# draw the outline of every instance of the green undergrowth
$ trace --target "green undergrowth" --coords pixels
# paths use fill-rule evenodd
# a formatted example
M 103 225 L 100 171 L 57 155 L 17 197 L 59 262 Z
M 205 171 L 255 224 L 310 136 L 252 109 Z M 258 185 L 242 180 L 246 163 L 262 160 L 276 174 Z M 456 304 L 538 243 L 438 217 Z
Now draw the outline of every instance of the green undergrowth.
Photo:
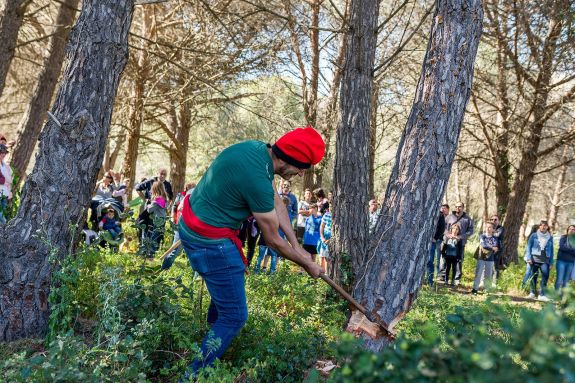
M 251 274 L 245 279 L 250 318 L 241 333 L 233 342 L 221 361 L 198 378 L 197 382 L 383 382 L 427 381 L 450 382 L 478 382 L 515 381 L 544 381 L 554 374 L 561 381 L 574 382 L 575 331 L 573 327 L 575 294 L 567 291 L 561 304 L 525 303 L 503 295 L 507 289 L 515 291 L 525 270 L 519 265 L 506 270 L 496 289 L 479 296 L 468 295 L 469 282 L 455 291 L 444 287 L 422 288 L 412 309 L 398 326 L 398 340 L 377 355 L 366 351 L 343 330 L 347 316 L 347 304 L 339 299 L 323 281 L 312 279 L 284 261 L 275 275 Z M 170 271 L 160 272 L 159 261 L 149 261 L 137 255 L 125 253 L 116 254 L 98 247 L 89 247 L 59 264 L 60 272 L 55 273 L 50 297 L 51 315 L 47 337 L 41 340 L 27 340 L 0 345 L 0 382 L 177 382 L 199 351 L 198 345 L 208 329 L 205 319 L 210 298 L 200 278 L 195 277 L 184 256 L 179 257 Z M 320 376 L 314 367 L 317 360 L 329 360 L 340 366 L 328 378 Z M 474 262 L 468 254 L 465 265 L 465 280 L 472 280 Z

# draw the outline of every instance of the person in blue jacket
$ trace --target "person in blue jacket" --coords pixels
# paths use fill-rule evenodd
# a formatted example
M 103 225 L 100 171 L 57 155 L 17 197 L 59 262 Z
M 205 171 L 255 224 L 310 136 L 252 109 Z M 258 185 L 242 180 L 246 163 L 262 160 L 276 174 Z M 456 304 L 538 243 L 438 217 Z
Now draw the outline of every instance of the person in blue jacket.
M 556 271 L 557 273 L 555 285 L 556 290 L 566 287 L 570 279 L 575 263 L 575 225 L 570 225 L 567 229 L 566 234 L 560 237 L 558 254 L 557 255 Z
M 541 279 L 538 299 L 542 301 L 548 301 L 545 292 L 550 271 L 550 266 L 554 264 L 553 253 L 553 239 L 549 229 L 547 220 L 542 220 L 537 231 L 530 236 L 527 245 L 525 256 L 526 261 L 531 267 L 531 281 L 529 298 L 535 298 L 535 293 L 539 272 L 541 272 Z

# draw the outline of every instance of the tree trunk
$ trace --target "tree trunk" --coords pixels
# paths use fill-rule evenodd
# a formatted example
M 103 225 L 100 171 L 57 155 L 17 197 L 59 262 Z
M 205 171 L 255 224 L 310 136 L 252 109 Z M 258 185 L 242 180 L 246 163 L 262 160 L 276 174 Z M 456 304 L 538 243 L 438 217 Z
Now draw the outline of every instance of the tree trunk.
M 65 48 L 74 19 L 79 0 L 67 0 L 60 6 L 56 20 L 56 31 L 51 40 L 51 46 L 49 55 L 46 59 L 33 93 L 31 100 L 18 127 L 18 137 L 12 155 L 11 164 L 19 178 L 19 182 L 24 182 L 25 174 L 35 146 L 41 131 L 46 115 L 45 111 L 49 108 L 62 68 L 65 56 Z
M 309 26 L 311 61 L 310 89 L 306 99 L 304 99 L 306 115 L 306 122 L 316 128 L 317 123 L 318 107 L 317 99 L 318 97 L 319 75 L 320 71 L 319 64 L 320 59 L 319 40 L 319 24 L 320 0 L 314 0 L 310 2 L 311 14 L 311 25 Z M 304 173 L 303 182 L 303 191 L 307 188 L 313 189 L 318 186 L 315 176 L 315 166 L 313 166 Z M 304 81 L 308 80 L 304 77 Z
M 568 153 L 567 145 L 564 149 L 562 159 L 563 163 L 559 170 L 559 174 L 557 178 L 551 195 L 550 196 L 549 206 L 548 221 L 549 226 L 551 231 L 555 231 L 555 226 L 557 222 L 557 218 L 560 206 L 561 206 L 561 196 L 565 189 L 565 181 L 569 167 L 566 162 Z
M 84 0 L 83 9 L 76 25 L 72 30 L 66 60 L 66 66 L 52 112 L 59 122 L 49 119 L 40 137 L 39 152 L 34 168 L 24 186 L 21 203 L 16 217 L 0 230 L 0 341 L 9 341 L 21 338 L 42 336 L 46 331 L 49 315 L 48 298 L 54 259 L 54 255 L 60 259 L 70 253 L 75 234 L 70 227 L 71 223 L 81 225 L 94 188 L 98 169 L 95 164 L 101 164 L 112 115 L 113 103 L 121 74 L 127 61 L 128 51 L 127 41 L 133 9 L 133 0 Z
M 518 244 L 520 227 L 524 216 L 538 159 L 538 152 L 542 136 L 542 132 L 545 126 L 545 117 L 547 113 L 549 93 L 554 67 L 554 59 L 557 53 L 557 42 L 562 32 L 566 15 L 565 9 L 569 6 L 567 1 L 557 2 L 557 7 L 550 11 L 548 35 L 544 45 L 541 59 L 542 63 L 538 74 L 532 108 L 532 118 L 526 128 L 527 134 L 521 152 L 521 159 L 518 166 L 505 218 L 506 234 L 504 239 L 505 243 L 502 255 L 507 263 L 518 261 Z
M 349 281 L 342 281 L 341 261 L 347 256 L 354 266 L 359 265 L 367 247 L 368 229 L 368 180 L 366 176 L 369 174 L 369 145 L 373 73 L 377 36 L 378 0 L 352 0 L 350 24 L 347 34 L 347 47 L 340 93 L 340 119 L 337 127 L 334 178 L 334 205 L 331 210 L 334 218 L 333 231 L 334 241 L 330 272 L 331 277 L 340 283 Z
M 126 132 L 122 132 L 115 138 L 113 149 L 111 146 L 111 142 L 108 142 L 107 146 L 106 151 L 100 173 L 99 172 L 98 178 L 102 177 L 104 172 L 111 169 L 115 168 L 119 153 L 121 148 L 123 147 L 126 136 Z
M 331 140 L 332 132 L 337 123 L 338 109 L 339 93 L 343 70 L 343 63 L 346 56 L 347 46 L 347 41 L 346 36 L 342 36 L 337 57 L 335 62 L 335 66 L 333 78 L 330 88 L 329 98 L 327 104 L 321 126 L 320 131 L 325 141 L 325 154 L 323 159 L 315 168 L 316 181 L 318 186 L 323 185 L 323 176 L 330 161 L 332 156 L 331 149 Z M 346 1 L 346 10 L 343 18 L 347 21 L 349 12 L 349 1 Z
M 374 83 L 373 91 L 371 97 L 371 105 L 370 128 L 369 146 L 370 148 L 369 157 L 368 198 L 376 198 L 379 197 L 375 195 L 375 163 L 377 140 L 377 115 L 378 111 L 379 91 L 379 85 Z
M 174 193 L 184 190 L 184 186 L 186 182 L 187 156 L 189 145 L 189 136 L 191 128 L 191 112 L 190 101 L 186 100 L 180 105 L 179 114 L 174 109 L 172 121 L 173 129 L 176 140 L 172 144 L 169 152 L 170 162 L 170 178 L 173 187 Z M 183 97 L 188 98 L 189 94 L 185 93 Z
M 130 107 L 129 120 L 129 127 L 127 130 L 127 140 L 125 154 L 122 169 L 125 177 L 132 181 L 132 185 L 135 185 L 140 181 L 136 179 L 136 165 L 142 126 L 144 119 L 144 113 L 145 91 L 146 83 L 150 75 L 151 70 L 145 45 L 138 53 L 137 71 L 134 81 L 133 100 Z M 153 6 L 148 6 L 143 9 L 143 18 L 141 35 L 149 39 L 154 39 L 156 25 L 155 24 Z M 131 199 L 133 188 L 128 191 L 128 199 Z
M 369 253 L 356 271 L 357 281 L 354 291 L 355 297 L 378 319 L 392 329 L 411 307 L 416 297 L 422 282 L 430 241 L 436 226 L 437 207 L 445 190 L 456 151 L 466 105 L 470 95 L 473 75 L 473 65 L 482 29 L 483 10 L 480 0 L 438 0 L 427 50 L 412 109 L 399 145 L 395 163 L 386 192 L 382 210 L 382 215 L 372 239 Z M 378 352 L 391 341 L 385 337 L 371 338 L 364 334 L 365 347 Z
M 26 8 L 30 1 L 31 0 L 7 0 L 4 6 L 3 12 L 0 16 L 0 95 L 2 95 L 10 65 L 15 53 L 15 48 L 17 44 L 17 39 L 19 30 L 22 24 Z

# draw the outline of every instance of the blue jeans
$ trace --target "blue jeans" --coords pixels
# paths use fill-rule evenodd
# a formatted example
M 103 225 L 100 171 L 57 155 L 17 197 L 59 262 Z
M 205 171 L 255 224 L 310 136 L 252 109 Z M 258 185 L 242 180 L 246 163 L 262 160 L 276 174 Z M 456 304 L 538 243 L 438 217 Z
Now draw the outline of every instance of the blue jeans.
M 557 272 L 555 285 L 555 289 L 558 290 L 561 288 L 565 288 L 571 278 L 572 271 L 574 267 L 575 262 L 568 262 L 560 260 L 557 260 L 556 267 L 556 272 Z
M 269 255 L 271 258 L 270 269 L 270 273 L 274 273 L 276 271 L 278 258 L 277 253 L 272 249 L 266 246 L 259 246 L 259 249 L 258 258 L 255 265 L 254 270 L 255 273 L 259 273 L 261 265 L 265 257 L 265 255 Z
M 545 295 L 545 291 L 547 286 L 547 282 L 549 277 L 549 264 L 543 263 L 533 263 L 531 266 L 531 282 L 530 293 L 535 293 L 539 272 L 540 270 L 542 275 L 541 279 L 539 291 L 539 295 Z
M 161 269 L 164 270 L 169 269 L 173 264 L 175 260 L 181 253 L 183 249 L 183 245 L 180 245 L 169 254 L 165 258 L 162 263 Z M 173 245 L 178 241 L 180 240 L 179 230 L 176 227 L 174 230 L 174 236 L 172 244 Z
M 204 280 L 211 299 L 206 322 L 210 323 L 211 329 L 202 341 L 201 349 L 203 357 L 193 361 L 190 367 L 194 375 L 203 367 L 211 365 L 214 361 L 222 356 L 232 341 L 236 337 L 247 320 L 248 314 L 244 284 L 245 266 L 236 246 L 230 241 L 220 244 L 207 245 L 195 243 L 182 231 L 180 235 L 183 246 L 193 269 L 201 275 Z
M 429 252 L 429 256 L 427 264 L 427 284 L 431 286 L 433 285 L 434 272 L 438 274 L 439 272 L 439 262 L 441 255 L 440 250 L 442 241 L 431 242 L 431 247 Z M 437 257 L 437 265 L 435 265 L 435 260 Z
M 529 280 L 531 276 L 531 263 L 530 265 L 527 261 L 526 263 L 526 269 L 524 277 L 521 284 L 521 288 L 524 289 L 529 281 Z
M 5 217 L 5 213 L 7 208 L 8 203 L 8 199 L 6 197 L 2 196 L 0 196 L 0 224 L 6 224 L 7 221 Z

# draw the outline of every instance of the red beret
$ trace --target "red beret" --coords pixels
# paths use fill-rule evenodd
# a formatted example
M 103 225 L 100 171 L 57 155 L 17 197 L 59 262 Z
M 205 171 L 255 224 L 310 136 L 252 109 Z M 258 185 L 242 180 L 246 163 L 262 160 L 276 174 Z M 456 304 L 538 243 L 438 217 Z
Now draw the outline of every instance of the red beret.
M 325 144 L 320 134 L 312 127 L 309 125 L 304 128 L 297 128 L 280 137 L 272 147 L 273 152 L 276 156 L 289 164 L 301 169 L 305 169 L 320 162 L 324 155 L 325 151 Z

